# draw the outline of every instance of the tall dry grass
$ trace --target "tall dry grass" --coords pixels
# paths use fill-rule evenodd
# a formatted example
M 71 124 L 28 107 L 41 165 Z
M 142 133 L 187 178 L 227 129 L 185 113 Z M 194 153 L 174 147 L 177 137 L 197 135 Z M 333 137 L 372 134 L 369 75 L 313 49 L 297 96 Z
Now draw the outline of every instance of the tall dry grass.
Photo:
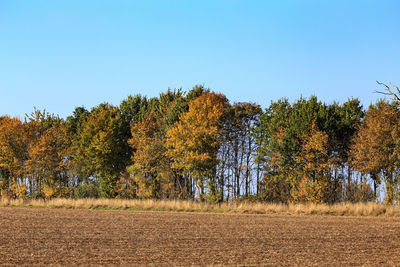
M 263 203 L 248 203 L 244 202 L 215 204 L 200 202 L 177 200 L 133 200 L 111 199 L 62 199 L 40 200 L 24 200 L 18 199 L 16 200 L 0 200 L 0 206 L 5 207 L 36 207 L 59 208 L 107 209 L 124 209 L 141 210 L 164 211 L 207 212 L 240 213 L 267 214 L 283 214 L 306 215 L 324 215 L 347 216 L 388 216 L 386 217 L 400 216 L 400 206 L 394 205 L 387 205 L 376 203 L 341 203 L 332 205 L 318 204 L 293 204 L 287 205 L 283 204 Z

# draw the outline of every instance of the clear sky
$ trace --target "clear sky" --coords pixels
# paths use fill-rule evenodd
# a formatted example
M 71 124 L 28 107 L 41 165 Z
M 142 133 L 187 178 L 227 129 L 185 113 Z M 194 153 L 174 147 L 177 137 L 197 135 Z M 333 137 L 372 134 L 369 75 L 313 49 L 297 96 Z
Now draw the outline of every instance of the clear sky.
M 64 117 L 70 115 L 75 107 L 81 105 L 90 108 L 102 102 L 109 102 L 116 105 L 130 94 L 138 93 L 149 96 L 154 96 L 170 87 L 187 89 L 196 84 L 202 84 L 226 95 L 232 101 L 251 101 L 266 106 L 272 101 L 286 96 L 293 101 L 301 95 L 308 97 L 313 93 L 325 102 L 344 101 L 349 97 L 359 97 L 365 106 L 381 97 L 374 90 L 381 89 L 375 81 L 390 82 L 400 85 L 400 1 L 396 0 L 346 0 L 260 1 L 246 0 L 174 1 L 170 0 L 116 1 L 61 0 L 31 1 L 0 0 L 0 115 L 24 116 L 36 107 Z

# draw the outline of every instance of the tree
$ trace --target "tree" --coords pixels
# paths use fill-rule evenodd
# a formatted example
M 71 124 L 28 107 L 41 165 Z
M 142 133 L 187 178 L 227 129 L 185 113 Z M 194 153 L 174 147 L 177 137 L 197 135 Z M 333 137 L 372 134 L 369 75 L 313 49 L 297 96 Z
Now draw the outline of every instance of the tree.
M 223 120 L 229 105 L 228 101 L 224 95 L 215 93 L 209 93 L 207 92 L 189 102 L 189 108 L 188 112 L 182 114 L 174 127 L 168 130 L 167 135 L 167 154 L 172 160 L 172 168 L 186 172 L 194 178 L 199 194 L 201 200 L 204 200 L 205 194 L 205 183 L 207 182 L 210 198 L 219 201 L 221 197 L 221 192 L 217 192 L 216 187 L 216 167 L 218 163 L 217 156 L 220 145 L 224 122 Z
M 92 178 L 99 181 L 100 186 L 101 196 L 106 197 L 112 197 L 115 195 L 114 186 L 119 178 L 125 170 L 130 158 L 127 140 L 125 124 L 121 117 L 119 109 L 111 105 L 104 103 L 92 109 L 90 114 L 78 132 L 77 140 L 74 145 L 75 148 L 73 161 L 77 164 L 81 164 L 81 173 L 85 176 L 85 180 Z
M 148 112 L 148 101 L 146 97 L 142 96 L 139 94 L 133 96 L 131 95 L 130 95 L 120 103 L 119 109 L 120 109 L 122 119 L 127 122 L 128 125 L 131 124 L 135 123 L 141 120 L 143 116 L 147 114 Z
M 24 181 L 24 166 L 27 158 L 28 140 L 26 132 L 22 122 L 17 118 L 13 118 L 6 116 L 0 120 L 0 168 L 2 171 L 2 177 L 0 177 L 0 196 L 3 198 L 9 198 L 24 197 L 26 193 L 26 184 Z
M 159 135 L 160 127 L 160 121 L 154 118 L 153 114 L 151 113 L 141 121 L 131 126 L 132 137 L 129 141 L 129 144 L 133 149 L 135 151 L 132 157 L 133 164 L 129 169 L 131 173 L 135 176 L 135 181 L 138 186 L 137 193 L 138 197 L 148 197 L 159 198 L 163 195 L 168 194 L 169 189 L 173 187 L 173 184 L 170 178 L 171 174 L 170 165 L 165 153 L 166 152 L 165 141 L 163 137 Z
M 310 130 L 313 123 L 319 128 L 323 128 L 326 116 L 327 107 L 314 96 L 307 99 L 301 98 L 291 105 L 286 98 L 276 102 L 272 102 L 261 117 L 261 122 L 259 126 L 256 130 L 256 138 L 258 146 L 257 155 L 257 160 L 262 166 L 263 170 L 264 190 L 264 194 L 267 199 L 274 195 L 275 201 L 286 202 L 292 199 L 290 191 L 292 184 L 289 178 L 301 168 L 295 158 L 301 153 L 303 143 Z
M 167 197 L 188 198 L 191 194 L 191 186 L 186 176 L 174 171 L 171 167 L 171 161 L 166 155 L 166 132 L 175 125 L 182 113 L 187 112 L 188 108 L 188 102 L 196 97 L 204 91 L 203 86 L 196 86 L 187 95 L 180 89 L 169 89 L 164 93 L 160 93 L 159 98 L 153 98 L 148 102 L 146 112 L 139 121 L 131 124 L 131 136 L 129 143 L 132 150 L 132 161 L 133 165 L 129 166 L 128 170 L 134 178 L 137 183 L 138 188 L 137 192 L 140 197 L 156 197 L 163 198 Z
M 82 148 L 80 146 L 81 144 L 80 135 L 83 131 L 83 128 L 90 114 L 90 112 L 83 107 L 76 107 L 72 115 L 67 117 L 66 121 L 66 125 L 67 133 L 70 139 L 71 139 L 71 143 L 68 149 L 68 159 L 69 165 L 68 170 L 70 173 L 72 180 L 72 186 L 81 186 L 83 181 L 87 179 L 87 175 L 85 172 L 85 162 L 79 160 L 79 152 Z
M 45 197 L 49 198 L 54 196 L 57 197 L 64 197 L 69 196 L 69 191 L 68 184 L 69 180 L 68 173 L 68 151 L 70 144 L 70 138 L 67 133 L 67 129 L 65 124 L 62 120 L 58 120 L 51 127 L 47 129 L 40 135 L 36 136 L 30 143 L 28 151 L 29 158 L 26 162 L 26 172 L 28 176 L 36 178 L 38 182 L 36 189 L 39 197 L 43 191 Z
M 67 117 L 66 121 L 66 125 L 68 134 L 72 136 L 74 138 L 76 137 L 78 132 L 81 130 L 82 126 L 87 119 L 88 115 L 89 117 L 90 112 L 83 107 L 76 107 L 74 111 L 73 110 L 73 115 Z
M 57 116 L 50 114 L 44 110 L 43 111 L 35 109 L 31 114 L 26 116 L 24 124 L 28 144 L 27 151 L 27 158 L 24 165 L 24 173 L 29 185 L 29 193 L 31 197 L 41 197 L 64 196 L 68 195 L 67 190 L 69 179 L 67 174 L 68 164 L 68 151 L 70 144 L 70 138 L 67 132 L 67 128 L 65 122 Z
M 229 109 L 224 128 L 223 142 L 219 153 L 220 165 L 220 188 L 223 193 L 226 182 L 228 187 L 228 195 L 231 193 L 229 189 L 232 188 L 232 197 L 235 198 L 239 198 L 241 194 L 241 185 L 244 185 L 244 196 L 247 197 L 250 195 L 250 189 L 252 181 L 252 172 L 255 168 L 255 163 L 253 157 L 253 153 L 256 146 L 253 133 L 253 129 L 259 122 L 259 118 L 262 113 L 260 106 L 254 103 L 236 103 Z M 227 178 L 225 182 L 225 177 Z
M 394 188 L 399 165 L 398 134 L 398 127 L 400 120 L 399 111 L 396 105 L 392 105 L 384 101 L 380 101 L 374 105 L 370 105 L 365 118 L 359 128 L 357 134 L 353 140 L 353 144 L 351 148 L 351 163 L 354 168 L 364 174 L 369 174 L 374 183 L 374 191 L 376 196 L 376 186 L 380 183 L 381 179 L 385 180 L 387 194 L 385 201 L 388 203 L 392 203 L 394 199 Z
M 328 135 L 325 133 L 317 129 L 314 121 L 309 132 L 305 137 L 301 151 L 296 157 L 296 161 L 299 166 L 296 175 L 292 176 L 292 196 L 295 201 L 308 201 L 316 203 L 330 202 L 331 198 L 330 195 L 332 168 L 334 158 L 330 157 L 328 150 L 329 148 Z

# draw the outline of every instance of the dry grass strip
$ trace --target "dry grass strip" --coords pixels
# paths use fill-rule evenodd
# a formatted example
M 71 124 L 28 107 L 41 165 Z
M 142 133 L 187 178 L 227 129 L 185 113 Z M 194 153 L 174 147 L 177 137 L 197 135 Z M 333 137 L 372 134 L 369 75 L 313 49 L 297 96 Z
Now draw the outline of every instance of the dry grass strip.
M 27 207 L 68 208 L 91 209 L 125 209 L 140 210 L 163 211 L 198 212 L 246 213 L 259 214 L 272 214 L 277 213 L 301 215 L 324 215 L 347 216 L 382 216 L 389 217 L 400 216 L 400 206 L 396 205 L 386 205 L 372 202 L 366 203 L 341 203 L 332 205 L 318 204 L 292 204 L 256 203 L 242 202 L 214 204 L 200 202 L 177 200 L 154 200 L 150 199 L 144 200 L 102 199 L 62 199 L 40 200 L 27 200 L 17 199 L 15 200 L 0 200 L 0 206 Z

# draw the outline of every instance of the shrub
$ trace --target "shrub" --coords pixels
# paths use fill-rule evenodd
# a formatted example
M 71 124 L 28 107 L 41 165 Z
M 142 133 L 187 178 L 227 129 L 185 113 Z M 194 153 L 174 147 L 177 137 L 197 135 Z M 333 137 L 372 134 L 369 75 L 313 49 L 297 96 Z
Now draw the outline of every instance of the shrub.
M 100 196 L 99 191 L 99 185 L 96 183 L 82 183 L 75 188 L 74 193 L 74 197 L 78 199 L 81 198 L 97 198 Z

